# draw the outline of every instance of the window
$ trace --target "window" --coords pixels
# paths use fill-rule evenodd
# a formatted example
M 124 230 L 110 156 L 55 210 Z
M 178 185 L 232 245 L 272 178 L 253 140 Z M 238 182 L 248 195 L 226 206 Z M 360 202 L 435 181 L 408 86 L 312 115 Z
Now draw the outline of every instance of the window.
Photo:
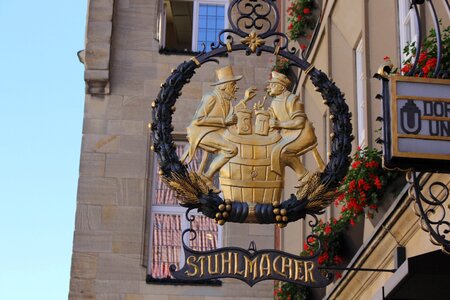
M 184 260 L 182 248 L 181 238 L 183 230 L 189 228 L 189 223 L 185 217 L 186 208 L 180 206 L 172 191 L 162 182 L 161 178 L 157 173 L 157 162 L 155 157 L 153 172 L 153 183 L 151 216 L 150 237 L 151 244 L 149 258 L 149 273 L 152 278 L 170 278 L 169 266 L 173 264 L 180 268 L 180 262 Z M 194 241 L 184 240 L 193 250 L 210 250 L 221 246 L 221 227 L 217 226 L 214 221 L 201 215 L 195 215 L 195 220 L 192 225 L 193 229 L 197 232 L 197 237 Z M 177 143 L 177 152 L 180 157 L 186 144 L 185 143 Z M 197 168 L 201 158 L 198 150 L 197 155 L 193 161 L 194 167 Z
M 329 118 L 329 114 L 326 110 L 322 116 L 323 139 L 323 144 L 324 146 L 322 155 L 326 164 L 329 160 L 329 156 L 331 149 L 331 139 L 330 141 L 331 127 L 331 121 Z
M 411 0 L 399 0 L 399 5 L 398 9 L 399 15 L 399 27 L 400 43 L 401 61 L 408 59 L 402 51 L 408 42 L 412 42 L 417 40 L 418 30 L 416 15 L 414 8 L 411 8 Z
M 356 93 L 357 117 L 358 139 L 358 145 L 363 148 L 366 144 L 366 117 L 367 119 L 366 106 L 367 106 L 365 97 L 364 88 L 364 83 L 363 60 L 364 56 L 363 51 L 363 43 L 361 39 L 355 51 L 356 78 Z
M 220 31 L 226 28 L 227 20 L 228 0 L 165 0 L 163 5 L 164 11 L 159 14 L 161 24 L 160 28 L 159 39 L 161 48 L 169 50 L 186 51 L 198 51 L 202 49 L 202 43 L 209 47 L 211 43 L 217 43 L 217 38 Z

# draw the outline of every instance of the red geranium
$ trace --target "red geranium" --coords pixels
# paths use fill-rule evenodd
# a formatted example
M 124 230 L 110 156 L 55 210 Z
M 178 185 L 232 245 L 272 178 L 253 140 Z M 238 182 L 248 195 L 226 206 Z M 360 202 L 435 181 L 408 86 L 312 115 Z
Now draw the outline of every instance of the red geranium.
M 325 263 L 329 258 L 329 254 L 326 252 L 323 253 L 323 254 L 318 257 L 318 263 L 321 265 Z
M 355 169 L 358 168 L 361 163 L 361 162 L 357 160 L 353 162 L 351 166 L 354 170 Z
M 313 0 L 292 0 L 291 4 L 287 10 L 287 14 L 289 15 L 288 22 L 292 24 L 292 27 L 288 27 L 289 32 L 288 33 L 290 39 L 295 40 L 301 37 L 306 37 L 314 28 L 316 21 L 312 13 L 313 4 Z
M 355 226 L 357 222 L 361 222 L 365 213 L 372 218 L 379 206 L 386 183 L 391 175 L 381 168 L 381 152 L 375 149 L 365 148 L 363 149 L 359 148 L 353 157 L 353 163 L 347 174 L 335 194 L 335 206 L 341 205 L 341 210 L 339 218 L 332 218 L 329 221 L 319 220 L 316 227 L 313 228 L 312 233 L 315 237 L 309 236 L 307 241 L 303 245 L 302 256 L 311 256 L 318 253 L 318 264 L 325 266 L 340 265 L 344 263 L 342 256 L 342 252 L 343 248 L 341 242 L 342 233 L 350 226 Z M 278 295 L 277 300 L 287 299 L 290 283 L 283 283 L 283 295 Z M 336 279 L 340 278 L 341 274 L 336 272 Z M 319 244 L 322 246 L 319 250 Z
M 437 45 L 437 40 L 436 31 L 434 28 L 430 30 L 428 34 L 420 43 L 421 52 L 417 53 L 418 48 L 419 48 L 416 42 L 408 42 L 402 51 L 406 58 L 402 62 L 402 66 L 401 70 L 404 76 L 411 71 L 413 64 L 417 59 L 417 63 L 415 71 L 410 76 L 433 77 L 440 76 L 442 74 L 435 74 L 438 57 L 440 53 L 440 69 L 444 74 L 450 71 L 450 25 L 445 28 L 441 28 L 441 43 L 442 49 L 438 52 Z
M 408 73 L 411 69 L 412 68 L 412 64 L 408 63 L 406 64 L 401 68 L 401 72 L 404 74 Z

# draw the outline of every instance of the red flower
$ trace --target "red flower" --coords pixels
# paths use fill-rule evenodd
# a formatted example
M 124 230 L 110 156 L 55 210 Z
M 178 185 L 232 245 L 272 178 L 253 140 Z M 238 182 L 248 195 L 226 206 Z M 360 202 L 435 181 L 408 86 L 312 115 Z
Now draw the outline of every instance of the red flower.
M 311 14 L 311 9 L 309 8 L 304 8 L 303 11 L 304 14 Z
M 354 170 L 355 169 L 358 168 L 361 163 L 361 162 L 357 160 L 353 162 L 351 166 Z
M 349 193 L 353 192 L 356 187 L 356 185 L 355 180 L 353 180 L 349 183 L 349 187 L 348 191 Z
M 291 23 L 289 23 L 288 28 L 290 31 L 293 27 L 293 24 Z
M 307 243 L 305 241 L 303 247 L 305 251 L 308 250 L 309 247 Z
M 315 238 L 313 237 L 309 237 L 307 240 L 309 244 L 311 244 L 315 242 Z
M 325 262 L 329 259 L 329 256 L 327 252 L 323 253 L 323 254 L 319 256 L 318 261 L 318 263 L 322 265 Z
M 366 165 L 367 168 L 377 168 L 379 166 L 378 162 L 374 161 L 369 161 L 371 162 L 367 162 Z M 373 174 L 369 174 L 369 176 L 371 175 Z
M 404 65 L 401 69 L 402 73 L 404 73 L 404 74 L 409 72 L 411 70 L 412 66 L 410 63 L 408 63 Z
M 389 56 L 385 56 L 384 59 L 384 61 L 390 61 L 390 57 Z
M 324 230 L 325 234 L 330 234 L 332 230 L 331 231 L 331 226 L 327 225 L 328 226 L 325 226 Z
M 374 181 L 374 184 L 378 190 L 381 190 L 382 189 L 382 185 L 380 180 L 377 176 Z
M 434 58 L 430 58 L 426 63 L 426 65 L 430 67 L 430 68 L 434 68 L 435 67 L 437 62 L 437 58 L 433 57 Z
M 419 55 L 419 58 L 418 63 L 421 64 L 427 57 L 427 53 L 428 52 L 424 51 Z
M 351 227 L 352 226 L 356 225 L 355 224 L 354 220 L 353 219 L 352 217 L 350 220 Z
M 364 180 L 365 179 L 359 179 L 358 182 L 358 189 L 361 190 L 367 191 L 371 188 L 370 187 Z
M 297 17 L 297 21 L 301 21 L 302 17 L 303 16 L 299 15 Z
M 304 44 L 300 44 L 301 51 L 302 50 L 304 50 L 308 47 Z
M 379 207 L 375 204 L 371 204 L 369 207 L 372 209 L 376 209 Z

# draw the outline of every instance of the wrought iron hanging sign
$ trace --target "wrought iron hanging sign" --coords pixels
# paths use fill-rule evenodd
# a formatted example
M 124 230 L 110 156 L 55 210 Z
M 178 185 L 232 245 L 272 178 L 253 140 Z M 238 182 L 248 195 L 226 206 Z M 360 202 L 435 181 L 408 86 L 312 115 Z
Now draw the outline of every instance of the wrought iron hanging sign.
M 450 254 L 450 223 L 448 219 L 448 199 L 450 199 L 450 190 L 447 182 L 432 177 L 432 173 L 450 173 L 450 70 L 442 64 L 443 41 L 441 35 L 438 16 L 432 0 L 424 1 L 412 0 L 411 7 L 415 12 L 418 31 L 413 64 L 411 68 L 404 76 L 390 75 L 393 66 L 390 61 L 382 65 L 374 76 L 382 81 L 382 95 L 377 95 L 383 102 L 383 141 L 382 139 L 384 165 L 389 168 L 396 168 L 408 170 L 407 180 L 411 185 L 409 195 L 414 201 L 414 211 L 420 218 L 419 224 L 424 231 L 428 232 L 432 243 L 440 246 L 443 252 Z M 418 7 L 425 4 L 433 22 L 434 26 L 436 49 L 436 66 L 428 74 L 424 74 L 423 68 L 419 67 L 419 59 L 422 45 L 422 36 L 421 15 Z M 445 1 L 446 8 L 450 9 L 449 2 Z
M 279 13 L 274 0 L 235 0 L 229 5 L 228 14 L 230 28 L 220 32 L 217 45 L 212 44 L 209 52 L 204 48 L 200 54 L 179 65 L 162 85 L 157 98 L 153 103 L 152 146 L 157 155 L 160 168 L 159 173 L 170 188 L 176 192 L 180 205 L 198 211 L 222 225 L 226 222 L 276 224 L 281 227 L 310 215 L 315 220 L 309 224 L 314 227 L 318 221 L 317 217 L 331 202 L 335 189 L 346 173 L 350 163 L 352 132 L 350 114 L 342 93 L 330 79 L 303 58 L 297 56 L 295 47 L 288 51 L 288 38 L 284 33 L 276 32 L 279 21 Z M 235 73 L 230 65 L 216 69 L 217 80 L 213 85 L 212 91 L 204 95 L 191 123 L 187 128 L 189 145 L 181 158 L 177 156 L 171 133 L 173 129 L 171 123 L 176 101 L 184 85 L 188 83 L 198 69 L 207 62 L 218 62 L 215 57 L 237 51 L 245 51 L 246 56 L 266 52 L 284 57 L 289 60 L 291 66 L 300 68 L 308 75 L 329 108 L 332 122 L 332 140 L 329 164 L 324 164 L 317 150 L 317 139 L 312 125 L 306 115 L 302 104 L 297 96 L 288 91 L 290 80 L 283 74 L 272 72 L 272 78 L 268 83 L 267 94 L 250 109 L 247 102 L 256 97 L 257 91 L 252 86 L 246 90 L 244 98 L 232 108 L 231 101 L 235 99 L 236 87 L 242 76 Z M 324 286 L 331 281 L 331 274 L 321 274 L 317 268 L 317 257 L 320 250 L 313 256 L 300 258 L 274 250 L 251 251 L 235 248 L 227 248 L 205 252 L 197 252 L 184 245 L 186 262 L 183 270 L 171 272 L 175 278 L 200 280 L 223 277 L 239 278 L 251 285 L 266 279 L 277 279 L 315 287 Z M 280 202 L 285 165 L 292 168 L 299 178 L 298 190 L 288 199 Z M 318 171 L 309 174 L 298 157 L 311 150 L 318 166 Z M 196 151 L 202 151 L 202 162 L 197 170 L 189 165 Z M 219 175 L 220 189 L 213 184 L 213 176 Z M 272 100 L 269 108 L 265 101 L 269 96 Z
M 384 96 L 384 105 L 391 106 L 385 109 L 391 116 L 385 116 L 385 132 L 389 134 L 385 144 L 385 165 L 390 168 L 398 167 L 405 169 L 413 168 L 417 170 L 430 171 L 438 170 L 446 172 L 450 172 L 450 81 L 446 79 L 441 79 L 399 76 L 391 76 L 390 84 L 386 86 L 387 92 Z
M 309 257 L 302 257 L 275 250 L 257 250 L 253 241 L 248 250 L 235 247 L 229 247 L 217 249 L 209 251 L 195 251 L 190 248 L 183 242 L 183 246 L 186 262 L 180 270 L 176 271 L 175 265 L 171 265 L 171 273 L 175 278 L 183 280 L 200 280 L 222 278 L 234 278 L 245 282 L 251 286 L 261 281 L 271 279 L 305 285 L 311 287 L 323 287 L 329 284 L 332 278 L 329 274 L 324 271 L 318 269 L 318 265 L 317 258 L 319 253 Z M 183 234 L 187 234 L 193 230 L 187 230 Z

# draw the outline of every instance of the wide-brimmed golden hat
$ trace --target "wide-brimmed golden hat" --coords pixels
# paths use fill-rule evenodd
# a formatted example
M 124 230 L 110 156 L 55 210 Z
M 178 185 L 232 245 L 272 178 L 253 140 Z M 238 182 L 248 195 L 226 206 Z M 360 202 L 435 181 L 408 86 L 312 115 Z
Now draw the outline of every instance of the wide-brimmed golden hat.
M 213 86 L 229 82 L 233 81 L 237 81 L 241 79 L 244 76 L 240 75 L 236 76 L 234 74 L 231 66 L 227 66 L 216 70 L 216 74 L 217 78 L 218 81 L 210 85 L 212 85 Z
M 284 86 L 288 87 L 291 83 L 291 82 L 287 76 L 281 73 L 274 71 L 271 72 L 272 78 L 266 82 L 271 83 L 278 83 L 283 85 Z

